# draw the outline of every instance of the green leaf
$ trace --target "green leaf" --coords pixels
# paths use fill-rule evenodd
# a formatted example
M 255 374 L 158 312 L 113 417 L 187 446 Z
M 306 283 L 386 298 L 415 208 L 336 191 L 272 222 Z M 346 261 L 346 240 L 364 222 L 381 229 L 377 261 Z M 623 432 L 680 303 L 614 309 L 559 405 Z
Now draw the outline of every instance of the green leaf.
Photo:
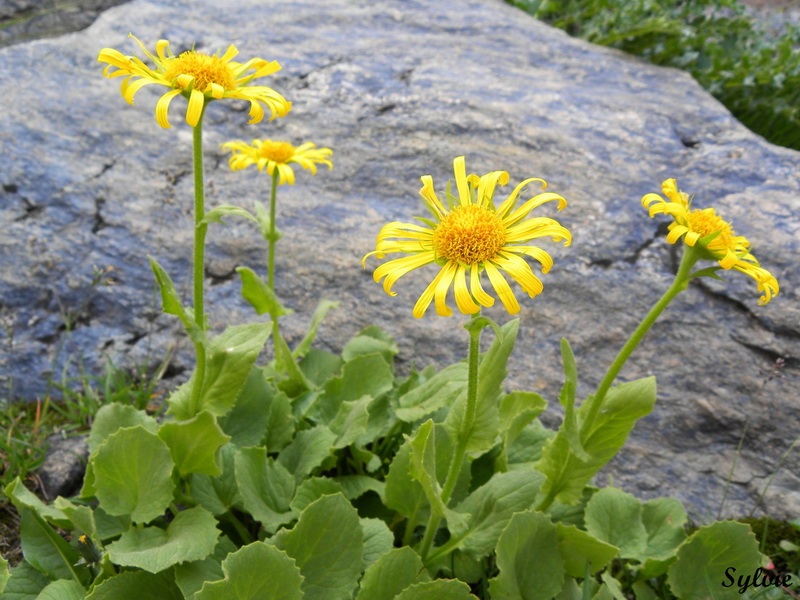
M 86 589 L 81 585 L 73 580 L 59 580 L 49 584 L 41 591 L 36 600 L 84 600 L 86 597 Z
M 294 513 L 290 508 L 290 504 L 295 495 L 295 479 L 285 467 L 271 457 L 267 458 L 264 446 L 239 449 L 235 457 L 235 471 L 236 479 L 245 509 L 257 520 L 261 522 L 267 532 L 274 533 L 281 525 L 291 522 L 294 518 Z
M 482 358 L 478 368 L 477 404 L 474 420 L 469 431 L 461 431 L 467 399 L 466 395 L 460 395 L 456 400 L 445 420 L 445 426 L 452 439 L 461 439 L 466 436 L 466 452 L 483 452 L 493 447 L 500 432 L 499 399 L 503 382 L 507 373 L 506 366 L 507 360 L 513 348 L 519 325 L 519 320 L 515 319 L 503 326 L 493 342 L 490 348 Z
M 287 374 L 287 378 L 280 382 L 279 387 L 293 398 L 298 396 L 302 393 L 311 389 L 311 385 L 307 380 L 294 359 L 287 343 L 283 336 L 279 334 L 274 338 L 275 346 L 275 359 L 274 363 L 277 367 L 278 372 Z
M 290 506 L 293 511 L 298 514 L 315 501 L 323 496 L 335 494 L 343 491 L 341 485 L 333 479 L 326 477 L 313 477 L 304 480 L 298 487 L 294 497 L 291 502 Z
M 0 555 L 0 594 L 4 590 L 10 578 L 10 572 L 7 560 Z
M 369 326 L 361 331 L 358 335 L 353 338 L 346 343 L 342 351 L 342 357 L 345 362 L 349 362 L 362 355 L 378 353 L 382 355 L 387 364 L 392 365 L 394 356 L 399 350 L 393 338 L 377 326 Z
M 263 280 L 250 269 L 246 267 L 237 267 L 236 270 L 240 277 L 242 286 L 241 293 L 242 297 L 254 308 L 257 314 L 268 314 L 274 318 L 290 314 L 294 311 L 283 306 L 275 294 Z
M 231 410 L 235 401 L 246 382 L 251 368 L 271 333 L 271 323 L 255 323 L 228 327 L 222 334 L 208 341 L 205 373 L 199 406 L 192 406 L 191 390 L 181 395 L 173 394 L 169 400 L 170 406 L 169 413 L 179 420 L 189 420 L 204 409 L 216 416 L 222 416 Z
M 204 559 L 181 564 L 174 566 L 175 581 L 183 594 L 186 598 L 193 598 L 193 595 L 201 589 L 206 581 L 210 582 L 221 580 L 225 576 L 221 566 L 222 561 L 231 553 L 237 550 L 236 546 L 231 542 L 229 538 L 223 535 L 219 539 L 212 554 Z
M 468 585 L 462 581 L 452 580 L 438 579 L 433 581 L 414 584 L 408 587 L 395 597 L 395 600 L 476 600 L 476 597 L 470 593 L 470 589 Z
M 674 499 L 663 498 L 650 501 L 643 505 L 633 496 L 615 488 L 607 487 L 595 493 L 589 501 L 585 511 L 586 530 L 595 537 L 619 548 L 621 557 L 645 563 L 649 560 L 664 561 L 674 556 L 677 549 L 685 539 L 684 526 L 687 520 L 687 516 L 680 502 Z
M 532 469 L 536 463 L 541 458 L 548 441 L 555 436 L 556 432 L 542 425 L 539 419 L 535 419 L 523 428 L 507 448 L 508 458 L 508 466 L 509 470 L 520 469 Z
M 547 403 L 540 395 L 531 392 L 515 391 L 504 397 L 501 401 L 499 410 L 500 422 L 500 429 L 503 441 L 501 455 L 497 460 L 496 466 L 499 471 L 508 471 L 509 455 L 509 450 L 518 437 L 533 420 L 546 409 Z
M 292 354 L 295 359 L 301 358 L 307 355 L 311 349 L 312 344 L 317 335 L 318 329 L 328 312 L 332 309 L 337 308 L 340 304 L 339 302 L 322 299 L 319 303 L 312 316 L 308 331 L 302 340 L 296 347 Z
M 378 558 L 387 553 L 393 548 L 394 539 L 394 535 L 383 520 L 374 518 L 361 518 L 360 522 L 363 534 L 363 568 L 367 568 L 379 559 Z
M 67 529 L 71 529 L 73 526 L 71 519 L 64 512 L 53 506 L 44 504 L 36 495 L 26 488 L 19 477 L 15 477 L 13 481 L 7 485 L 3 491 L 20 513 L 24 509 L 30 509 L 55 526 Z
M 330 455 L 332 446 L 337 436 L 326 427 L 319 426 L 299 432 L 292 441 L 279 455 L 278 460 L 295 478 L 298 483 L 304 479 Z
M 155 575 L 144 571 L 123 571 L 123 572 L 107 579 L 92 589 L 86 600 L 184 600 L 184 596 L 176 585 L 171 572 L 169 571 Z
M 575 409 L 575 396 L 577 385 L 577 370 L 573 353 L 568 341 L 562 337 L 561 344 L 562 358 L 565 380 L 559 397 L 559 401 L 565 409 L 564 419 L 560 429 L 569 444 L 571 452 L 579 459 L 583 461 L 591 460 L 589 456 L 582 447 L 580 436 L 580 429 Z
M 130 428 L 123 428 L 108 437 L 97 449 L 90 459 L 94 474 L 94 487 L 101 507 L 110 515 L 129 515 L 135 523 L 145 523 L 161 515 L 171 503 L 174 486 L 171 476 L 174 465 L 171 459 L 169 448 L 153 433 L 140 425 Z
M 556 523 L 560 554 L 563 560 L 564 568 L 568 575 L 575 577 L 584 577 L 587 561 L 591 566 L 591 572 L 595 573 L 605 567 L 618 553 L 618 548 L 600 540 L 572 525 L 566 525 L 562 523 Z
M 277 540 L 275 545 L 295 560 L 303 576 L 303 600 L 350 600 L 362 571 L 363 537 L 357 512 L 341 494 L 322 497 L 307 507 L 301 514 L 295 527 Z
M 264 203 L 256 201 L 254 205 L 256 216 L 259 226 L 259 230 L 261 234 L 266 241 L 269 241 L 272 236 L 270 229 L 271 229 L 271 220 L 269 210 Z M 283 235 L 277 227 L 274 228 L 275 234 L 275 241 L 278 241 Z
M 50 579 L 35 568 L 28 562 L 23 560 L 20 564 L 10 570 L 10 576 L 7 580 L 2 597 L 3 600 L 35 600 L 40 592 L 50 583 Z
M 324 350 L 312 348 L 308 352 L 299 362 L 299 367 L 306 378 L 309 382 L 316 386 L 324 386 L 328 380 L 332 378 L 338 373 L 340 373 L 343 362 L 340 356 Z
M 189 331 L 193 324 L 189 318 L 178 295 L 173 282 L 167 273 L 152 256 L 148 255 L 151 267 L 160 289 L 162 300 L 162 309 L 164 313 L 178 316 L 185 328 Z
M 399 548 L 395 548 L 383 555 L 374 563 L 367 568 L 360 583 L 360 589 L 356 600 L 394 600 L 401 591 L 412 585 L 431 580 L 418 554 L 408 546 Z
M 158 527 L 132 528 L 106 547 L 112 561 L 123 566 L 137 567 L 155 574 L 179 563 L 203 559 L 213 552 L 220 533 L 216 526 L 216 520 L 210 512 L 199 506 L 179 512 L 165 530 Z
M 94 516 L 94 520 L 98 538 L 104 541 L 118 536 L 129 528 L 131 523 L 129 515 L 116 516 L 107 514 L 102 508 L 98 506 L 93 510 Z
M 25 559 L 29 563 L 39 571 L 53 580 L 62 579 L 68 579 L 87 584 L 91 576 L 86 568 L 74 566 L 80 558 L 79 554 L 49 525 L 40 516 L 30 509 L 23 509 L 20 514 L 20 531 L 21 545 Z
M 226 577 L 219 581 L 205 583 L 202 589 L 194 595 L 194 600 L 300 600 L 304 598 L 301 588 L 303 577 L 295 563 L 285 552 L 262 542 L 254 542 L 229 555 L 221 564 Z
M 490 592 L 493 599 L 516 600 L 549 600 L 562 589 L 565 574 L 563 561 L 559 552 L 555 551 L 558 546 L 557 529 L 544 513 L 527 511 L 514 514 L 499 539 L 496 551 L 496 561 L 500 572 L 498 576 L 490 581 Z
M 540 474 L 533 471 L 517 471 L 508 473 L 497 473 L 485 484 L 473 492 L 454 509 L 458 512 L 471 514 L 466 530 L 451 528 L 451 540 L 446 544 L 459 549 L 477 559 L 492 553 L 501 534 L 514 513 L 527 511 L 533 504 L 543 478 Z
M 333 448 L 343 448 L 348 446 L 357 440 L 366 430 L 369 419 L 368 407 L 373 401 L 372 396 L 365 396 L 357 400 L 342 402 L 338 412 L 329 425 L 330 430 L 337 436 L 332 445 Z
M 593 598 L 596 600 L 627 600 L 626 596 L 623 592 L 620 582 L 613 577 L 610 573 L 605 572 L 600 575 L 603 582 L 598 591 Z
M 444 406 L 452 406 L 460 396 L 465 396 L 467 387 L 468 366 L 464 363 L 456 363 L 445 368 L 423 383 L 398 398 L 398 406 L 395 411 L 399 419 L 408 423 L 413 423 L 434 413 Z
M 342 368 L 342 376 L 331 379 L 325 387 L 314 408 L 314 414 L 318 421 L 328 424 L 335 418 L 343 402 L 349 399 L 354 400 L 367 396 L 377 399 L 393 387 L 394 379 L 391 367 L 380 354 L 361 355 L 344 364 Z
M 579 500 L 586 485 L 598 470 L 610 461 L 623 445 L 637 420 L 652 411 L 656 398 L 656 386 L 654 376 L 620 384 L 609 391 L 591 429 L 582 435 L 581 443 L 584 450 L 590 457 L 590 461 L 582 460 L 573 453 L 567 436 L 562 428 L 548 443 L 535 468 L 547 476 L 541 492 L 565 504 L 573 504 Z M 584 402 L 579 409 L 579 420 L 585 419 L 589 402 Z
M 386 483 L 369 476 L 359 475 L 348 475 L 333 478 L 341 487 L 341 489 L 347 499 L 352 500 L 358 498 L 369 491 L 375 491 L 382 499 L 384 496 Z
M 207 212 L 202 220 L 195 225 L 198 227 L 212 223 L 220 223 L 224 225 L 226 224 L 222 219 L 223 216 L 233 215 L 243 217 L 255 222 L 258 223 L 258 219 L 245 209 L 234 205 L 223 204 L 218 206 Z
M 762 557 L 755 537 L 747 525 L 730 521 L 721 521 L 699 529 L 682 545 L 678 552 L 678 559 L 670 567 L 668 573 L 668 582 L 673 594 L 684 600 L 699 600 L 711 597 L 717 600 L 731 600 L 741 598 L 737 577 L 751 575 L 761 564 Z
M 230 436 L 225 435 L 212 414 L 204 411 L 187 421 L 163 423 L 158 431 L 158 437 L 167 444 L 174 463 L 177 467 L 181 476 L 185 477 L 191 473 L 202 473 L 214 476 L 222 474 L 216 458 L 218 449 L 230 440 Z
M 237 482 L 236 483 L 234 462 L 237 449 L 234 445 L 229 443 L 220 449 L 219 456 L 222 469 L 222 474 L 216 477 L 200 474 L 193 474 L 191 479 L 193 498 L 201 505 L 215 515 L 219 515 L 227 511 L 240 500 Z
M 95 519 L 94 511 L 88 506 L 74 504 L 70 501 L 60 496 L 54 500 L 53 506 L 65 515 L 71 521 L 72 525 L 70 529 L 76 529 L 92 538 L 99 539 Z
M 434 439 L 440 435 L 447 435 L 446 431 L 442 426 L 435 428 L 432 420 L 428 420 L 420 426 L 415 436 L 409 442 L 411 454 L 410 472 L 412 477 L 419 482 L 423 489 L 427 500 L 434 515 L 445 518 L 450 529 L 464 531 L 467 527 L 467 519 L 469 515 L 459 513 L 449 508 L 441 498 L 442 490 L 437 479 L 437 464 L 443 462 L 442 457 L 436 456 L 439 448 Z M 443 460 L 447 461 L 452 460 L 452 452 Z
M 136 409 L 132 406 L 118 403 L 104 404 L 97 412 L 92 423 L 92 428 L 87 440 L 90 453 L 94 452 L 101 443 L 110 435 L 114 433 L 120 428 L 141 425 L 147 430 L 155 433 L 159 427 L 156 420 L 145 412 Z

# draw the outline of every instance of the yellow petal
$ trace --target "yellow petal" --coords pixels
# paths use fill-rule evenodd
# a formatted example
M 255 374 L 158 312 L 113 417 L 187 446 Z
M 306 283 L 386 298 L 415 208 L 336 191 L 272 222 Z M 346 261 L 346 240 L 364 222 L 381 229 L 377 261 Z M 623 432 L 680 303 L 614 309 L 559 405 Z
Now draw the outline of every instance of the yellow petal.
M 458 267 L 457 263 L 449 262 L 443 269 L 439 280 L 435 288 L 435 293 L 434 298 L 437 315 L 447 317 L 452 315 L 452 310 L 446 305 L 446 296 L 455 274 Z
M 417 301 L 412 311 L 413 316 L 416 318 L 420 318 L 423 316 L 433 299 L 435 290 L 445 271 L 443 267 L 433 280 L 427 287 Z
M 390 261 L 379 266 L 373 274 L 374 281 L 378 282 L 385 276 L 383 287 L 387 294 L 393 296 L 397 294 L 391 290 L 393 286 L 400 277 L 415 269 L 433 262 L 435 257 L 432 252 L 427 252 Z
M 530 266 L 521 257 L 511 254 L 507 254 L 501 253 L 499 257 L 492 262 L 507 272 L 522 288 L 531 298 L 543 292 L 543 284 L 533 273 Z
M 485 267 L 486 271 L 489 278 L 490 282 L 507 311 L 511 314 L 515 314 L 520 311 L 520 307 L 510 287 L 504 277 L 494 265 L 490 262 L 486 260 Z
M 476 263 L 471 266 L 470 281 L 470 287 L 472 295 L 480 304 L 486 307 L 491 307 L 494 303 L 494 299 L 485 292 L 480 283 L 480 270 L 478 264 Z
M 192 89 L 189 100 L 186 115 L 186 121 L 190 126 L 195 127 L 201 118 L 205 102 L 205 97 L 203 93 L 195 89 Z
M 464 314 L 473 314 L 480 310 L 480 306 L 475 303 L 467 288 L 466 279 L 466 274 L 468 267 L 459 264 L 455 273 L 454 282 L 454 292 L 456 303 L 460 311 Z
M 172 90 L 164 94 L 158 101 L 155 108 L 155 116 L 158 124 L 163 128 L 170 128 L 171 126 L 168 121 L 168 112 L 169 104 L 175 96 L 181 93 L 180 88 L 175 90 Z
M 460 203 L 463 206 L 468 206 L 471 202 L 470 200 L 469 189 L 466 175 L 465 156 L 455 158 L 453 162 L 455 178 L 459 195 Z

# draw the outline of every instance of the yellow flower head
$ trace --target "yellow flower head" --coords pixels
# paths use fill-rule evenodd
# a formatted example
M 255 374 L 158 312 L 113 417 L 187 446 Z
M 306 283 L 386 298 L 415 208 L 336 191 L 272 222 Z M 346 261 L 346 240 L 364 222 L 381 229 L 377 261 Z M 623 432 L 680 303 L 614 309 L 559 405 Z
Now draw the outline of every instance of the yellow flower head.
M 508 172 L 495 171 L 480 177 L 466 173 L 464 156 L 454 159 L 455 181 L 459 197 L 453 197 L 447 187 L 447 208 L 439 199 L 434 190 L 432 176 L 421 176 L 423 186 L 420 193 L 435 220 L 418 218 L 425 226 L 392 221 L 383 227 L 377 237 L 376 250 L 364 256 L 362 266 L 371 254 L 383 259 L 386 253 L 400 252 L 411 255 L 381 264 L 374 272 L 374 280 L 378 282 L 385 277 L 383 288 L 389 294 L 393 296 L 392 287 L 399 278 L 412 270 L 434 262 L 442 268 L 420 297 L 413 309 L 413 316 L 422 317 L 433 299 L 439 316 L 451 316 L 452 310 L 446 305 L 446 295 L 453 284 L 457 308 L 464 314 L 475 314 L 481 306 L 491 307 L 495 301 L 481 286 L 481 273 L 485 271 L 492 286 L 509 313 L 515 314 L 521 309 L 512 290 L 501 271 L 506 271 L 531 298 L 540 293 L 544 287 L 522 256 L 529 256 L 541 263 L 543 273 L 548 272 L 553 264 L 552 258 L 543 249 L 525 244 L 533 239 L 545 237 L 570 245 L 571 233 L 552 218 L 538 217 L 525 220 L 531 210 L 548 201 L 558 200 L 558 211 L 566 207 L 566 199 L 554 193 L 539 193 L 515 209 L 520 192 L 529 183 L 540 182 L 544 191 L 546 182 L 535 178 L 523 180 L 496 209 L 493 203 L 495 188 L 508 182 Z M 466 273 L 471 276 L 468 287 Z
M 170 127 L 167 117 L 169 104 L 174 97 L 182 93 L 188 100 L 186 122 L 193 127 L 197 125 L 206 102 L 214 99 L 227 98 L 243 99 L 250 102 L 250 123 L 259 123 L 264 117 L 263 104 L 270 110 L 270 119 L 287 115 L 292 105 L 280 94 L 267 86 L 251 86 L 249 82 L 279 71 L 280 65 L 275 61 L 268 62 L 257 57 L 244 63 L 231 61 L 239 52 L 232 44 L 222 56 L 206 54 L 192 50 L 183 53 L 176 57 L 171 51 L 167 40 L 160 40 L 156 45 L 157 56 L 150 53 L 136 37 L 129 33 L 156 67 L 152 69 L 138 58 L 124 55 L 115 49 L 105 48 L 99 52 L 98 62 L 108 63 L 103 72 L 104 76 L 110 78 L 123 76 L 121 91 L 124 98 L 129 104 L 134 104 L 134 94 L 145 85 L 158 84 L 172 88 L 160 98 L 156 106 L 155 114 L 158 124 L 165 128 Z
M 316 174 L 316 164 L 325 164 L 332 170 L 332 162 L 328 159 L 334 152 L 328 148 L 316 148 L 314 143 L 308 142 L 294 148 L 290 143 L 279 141 L 254 139 L 252 145 L 242 141 L 234 141 L 223 144 L 223 148 L 231 151 L 232 155 L 229 160 L 229 165 L 232 170 L 239 170 L 244 169 L 251 165 L 256 165 L 261 172 L 266 168 L 268 174 L 272 175 L 277 168 L 279 176 L 279 185 L 286 183 L 294 185 L 294 172 L 289 163 L 296 163 L 304 169 L 310 170 L 312 174 Z
M 662 183 L 662 192 L 669 201 L 654 193 L 646 194 L 642 199 L 642 205 L 647 208 L 652 219 L 658 213 L 670 214 L 674 220 L 669 226 L 667 241 L 674 244 L 683 236 L 686 244 L 704 251 L 705 258 L 718 261 L 720 267 L 726 270 L 734 269 L 742 272 L 753 278 L 758 283 L 758 291 L 763 294 L 757 303 L 764 305 L 768 303 L 773 295 L 779 294 L 779 286 L 775 277 L 768 271 L 760 266 L 757 260 L 749 251 L 750 243 L 745 237 L 736 235 L 730 224 L 717 215 L 713 208 L 699 209 L 692 210 L 689 196 L 678 189 L 676 179 L 668 179 Z

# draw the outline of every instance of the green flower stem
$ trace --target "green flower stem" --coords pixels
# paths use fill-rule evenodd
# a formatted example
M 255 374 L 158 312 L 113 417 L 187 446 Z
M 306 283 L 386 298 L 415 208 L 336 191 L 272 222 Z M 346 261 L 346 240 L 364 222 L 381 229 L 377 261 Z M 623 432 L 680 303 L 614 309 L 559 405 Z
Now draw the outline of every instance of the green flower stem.
M 449 501 L 456 484 L 465 457 L 468 440 L 473 427 L 477 408 L 478 365 L 479 357 L 481 326 L 472 326 L 473 322 L 481 315 L 479 311 L 467 327 L 470 335 L 468 362 L 468 374 L 467 401 L 462 423 L 459 429 L 459 436 L 441 495 L 442 502 L 446 505 Z M 432 514 L 427 525 L 420 549 L 423 562 L 425 563 L 441 518 Z
M 204 249 L 207 224 L 201 223 L 205 217 L 202 133 L 202 123 L 203 113 L 193 130 L 194 207 L 194 219 L 195 225 L 194 234 L 193 279 L 193 294 L 194 320 L 201 333 L 206 331 L 206 324 L 204 308 Z M 191 405 L 192 413 L 196 413 L 199 408 L 205 371 L 206 359 L 206 348 L 202 341 L 194 340 L 196 356 L 195 381 L 192 392 Z
M 616 377 L 631 354 L 667 306 L 679 293 L 687 288 L 690 277 L 690 271 L 700 257 L 696 249 L 690 246 L 684 245 L 685 250 L 676 276 L 672 284 L 640 324 L 617 355 L 600 384 L 594 396 L 590 401 L 589 410 L 587 415 L 581 426 L 581 439 L 590 431 L 607 393 Z
M 276 195 L 278 184 L 279 171 L 276 167 L 272 174 L 270 193 L 270 215 L 269 232 L 268 279 L 268 286 L 271 292 L 275 293 L 275 250 L 277 239 L 276 216 Z M 280 347 L 278 341 L 280 337 L 277 310 L 270 314 L 273 326 L 273 342 L 276 364 L 279 364 L 278 355 Z

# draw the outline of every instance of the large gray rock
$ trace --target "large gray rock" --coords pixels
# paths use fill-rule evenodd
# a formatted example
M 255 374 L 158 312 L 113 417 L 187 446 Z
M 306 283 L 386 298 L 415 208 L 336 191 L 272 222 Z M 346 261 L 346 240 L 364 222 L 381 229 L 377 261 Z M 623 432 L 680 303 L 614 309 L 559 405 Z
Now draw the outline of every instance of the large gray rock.
M 12 377 L 16 396 L 26 400 L 45 393 L 48 371 L 59 377 L 65 362 L 95 374 L 106 355 L 121 365 L 157 364 L 176 343 L 167 382 L 172 387 L 187 377 L 194 356 L 175 319 L 160 316 L 145 252 L 156 256 L 188 298 L 192 207 L 191 129 L 183 122 L 181 100 L 174 102 L 173 130 L 161 130 L 152 116 L 157 95 L 151 87 L 139 92 L 134 108 L 123 103 L 116 80 L 104 80 L 96 56 L 103 46 L 138 54 L 129 30 L 152 48 L 159 37 L 172 40 L 174 50 L 191 47 L 211 52 L 235 42 L 244 57 L 276 58 L 284 67 L 269 83 L 295 104 L 288 118 L 247 126 L 246 105 L 227 101 L 211 104 L 204 122 L 209 205 L 267 200 L 267 178 L 255 172 L 230 172 L 219 144 L 237 138 L 269 137 L 297 142 L 308 140 L 335 149 L 333 172 L 299 173 L 297 185 L 279 190 L 278 294 L 297 311 L 284 320 L 289 341 L 299 340 L 320 295 L 342 302 L 320 330 L 318 345 L 335 350 L 366 324 L 379 324 L 397 338 L 401 371 L 431 363 L 443 366 L 466 355 L 465 317 L 412 319 L 411 308 L 434 270 L 410 274 L 396 284 L 397 298 L 384 293 L 360 263 L 383 223 L 422 215 L 419 175 L 432 174 L 439 190 L 452 174 L 452 158 L 466 153 L 469 172 L 508 169 L 512 184 L 532 175 L 544 178 L 571 203 L 558 218 L 575 233 L 572 247 L 564 249 L 544 242 L 557 261 L 539 298 L 522 298 L 520 337 L 510 363 L 509 388 L 539 391 L 556 404 L 545 419 L 558 423 L 557 397 L 561 380 L 559 338 L 567 336 L 576 351 L 583 395 L 592 392 L 625 339 L 671 282 L 677 256 L 664 238 L 666 218 L 651 220 L 638 202 L 671 176 L 702 206 L 714 206 L 754 243 L 756 255 L 780 280 L 782 293 L 766 307 L 758 307 L 754 281 L 736 272 L 725 283 L 701 281 L 677 297 L 621 373 L 621 380 L 657 375 L 660 399 L 653 413 L 637 425 L 625 450 L 606 471 L 616 484 L 643 497 L 670 495 L 683 499 L 699 521 L 718 513 L 740 435 L 747 430 L 722 514 L 747 513 L 797 433 L 800 420 L 797 266 L 800 196 L 798 152 L 772 146 L 743 127 L 687 75 L 572 39 L 498 0 L 332 2 L 242 0 L 229 10 L 209 0 L 136 1 L 107 11 L 87 31 L 1 50 L 0 177 L 2 222 L 0 290 L 5 328 L 3 376 Z M 208 305 L 213 329 L 253 320 L 252 310 L 240 298 L 234 268 L 244 264 L 264 273 L 266 248 L 252 223 L 230 218 L 230 226 L 210 229 L 208 255 Z M 788 455 L 763 502 L 773 515 L 800 511 L 800 452 Z M 93 267 L 112 267 L 113 286 L 92 285 Z M 500 322 L 509 319 L 501 307 L 486 312 Z M 778 376 L 770 377 L 779 356 L 786 360 Z

